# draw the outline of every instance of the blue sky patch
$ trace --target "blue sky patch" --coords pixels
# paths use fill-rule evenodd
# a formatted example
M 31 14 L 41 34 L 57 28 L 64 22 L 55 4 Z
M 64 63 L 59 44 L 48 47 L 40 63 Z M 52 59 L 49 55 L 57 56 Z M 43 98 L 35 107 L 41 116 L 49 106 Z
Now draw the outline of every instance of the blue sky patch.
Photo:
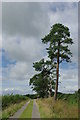
M 16 61 L 13 61 L 8 58 L 7 54 L 3 48 L 2 50 L 2 67 L 6 67 L 10 64 L 16 64 Z

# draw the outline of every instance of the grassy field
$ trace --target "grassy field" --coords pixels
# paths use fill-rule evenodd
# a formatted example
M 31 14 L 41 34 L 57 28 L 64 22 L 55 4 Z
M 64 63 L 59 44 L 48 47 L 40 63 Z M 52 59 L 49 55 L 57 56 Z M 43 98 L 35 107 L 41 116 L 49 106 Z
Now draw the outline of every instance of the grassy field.
M 80 108 L 80 90 L 78 95 L 78 92 L 77 92 L 74 94 L 66 94 L 58 93 L 58 100 L 55 102 L 54 103 L 53 97 L 49 98 L 43 98 L 45 99 L 40 98 L 39 97 L 36 101 L 39 107 L 40 114 L 41 118 L 78 118 L 78 104 Z M 24 105 L 29 99 L 28 97 L 20 95 L 15 95 L 11 94 L 13 95 L 8 95 L 2 96 L 2 108 L 3 112 L 2 113 L 2 117 L 4 120 L 8 118 L 13 115 L 16 111 Z M 32 116 L 33 100 L 31 100 L 31 101 L 28 105 L 24 111 L 21 115 L 20 118 L 31 118 Z M 33 95 L 32 97 L 34 97 Z M 80 112 L 80 109 L 79 110 Z
M 2 97 L 2 101 L 3 99 L 2 104 L 2 119 L 6 120 L 7 119 L 11 116 L 16 112 L 17 112 L 17 110 L 21 108 L 21 107 L 30 99 L 26 97 L 21 95 L 6 95 Z
M 49 98 L 39 99 L 36 100 L 39 107 L 40 114 L 41 118 L 78 118 L 78 104 L 77 95 L 76 94 L 70 95 L 72 94 L 65 95 L 67 94 L 59 94 L 58 96 L 58 100 L 55 102 L 53 99 L 53 97 Z
M 32 111 L 33 105 L 33 101 L 32 99 L 26 108 L 21 115 L 20 118 L 32 118 Z

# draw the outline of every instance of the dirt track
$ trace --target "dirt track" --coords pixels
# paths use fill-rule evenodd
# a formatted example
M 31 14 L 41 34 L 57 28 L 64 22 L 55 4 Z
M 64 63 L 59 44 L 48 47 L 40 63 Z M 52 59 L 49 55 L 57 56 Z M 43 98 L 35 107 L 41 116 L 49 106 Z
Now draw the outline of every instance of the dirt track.
M 32 118 L 40 118 L 40 115 L 37 104 L 36 104 L 35 100 L 34 100 L 32 113 Z
M 30 101 L 29 101 L 23 106 L 21 107 L 23 108 L 21 108 L 12 116 L 10 118 L 19 118 L 21 114 L 27 106 L 28 105 Z M 11 119 L 9 119 L 9 120 L 10 120 Z

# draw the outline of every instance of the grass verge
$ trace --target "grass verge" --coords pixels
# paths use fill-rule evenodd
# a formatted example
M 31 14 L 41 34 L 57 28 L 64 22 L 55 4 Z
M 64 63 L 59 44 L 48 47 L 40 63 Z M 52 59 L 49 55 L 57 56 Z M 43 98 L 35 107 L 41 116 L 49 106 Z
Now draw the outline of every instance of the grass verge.
M 32 118 L 32 111 L 33 105 L 33 101 L 32 99 L 26 108 L 21 115 L 20 118 Z
M 48 98 L 46 99 L 38 99 L 37 101 L 37 105 L 38 103 L 41 118 L 78 118 L 78 107 L 77 103 L 76 105 L 72 104 L 73 105 L 68 104 L 68 102 L 63 100 L 59 100 L 55 102 L 54 103 L 53 98 Z
M 17 110 L 21 108 L 24 104 L 27 104 L 25 103 L 29 100 L 26 100 L 19 103 L 13 104 L 12 104 L 2 111 L 2 120 L 6 120 L 16 112 L 17 112 Z
M 37 99 L 36 101 L 39 107 L 40 117 L 43 118 L 52 118 L 51 112 L 50 105 L 49 106 L 50 99 Z M 51 103 L 50 102 L 50 104 L 51 104 Z

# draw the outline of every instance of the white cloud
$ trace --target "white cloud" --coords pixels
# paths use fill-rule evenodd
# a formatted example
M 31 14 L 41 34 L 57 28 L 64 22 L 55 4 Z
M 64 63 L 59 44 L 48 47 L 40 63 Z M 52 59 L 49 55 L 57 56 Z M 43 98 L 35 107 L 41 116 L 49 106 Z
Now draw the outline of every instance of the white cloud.
M 12 3 L 8 2 L 10 3 L 3 3 L 2 6 L 2 12 L 3 10 L 2 14 L 3 20 L 2 24 L 3 28 L 3 35 L 6 34 L 10 36 L 14 36 L 17 35 L 27 37 L 25 36 L 30 37 L 37 37 L 39 40 L 39 36 L 41 38 L 47 30 L 46 28 L 50 27 L 49 26 L 49 18 L 47 13 L 47 9 L 48 3 L 47 4 L 41 3 L 28 3 L 30 2 L 24 3 L 26 2 L 20 3 L 22 2 L 18 3 L 14 2 Z M 44 8 L 45 6 L 45 10 Z
M 10 71 L 9 75 L 10 74 L 9 76 L 11 79 L 24 80 L 26 79 L 26 73 L 27 69 L 28 69 L 26 64 L 24 63 L 18 63 L 17 61 L 16 65 L 12 66 L 11 66 Z
M 28 69 L 28 67 L 26 63 L 20 62 L 18 62 L 14 65 L 9 65 L 7 68 L 3 69 L 5 74 L 7 75 L 6 78 L 6 79 L 15 80 L 25 80 L 26 78 L 27 73 Z
M 0 1 L 0 50 L 2 47 L 2 3 Z
M 0 67 L 0 81 L 2 81 L 2 67 Z
M 8 80 L 13 81 L 11 80 L 15 81 L 13 80 L 25 81 L 26 79 L 26 83 L 28 83 L 31 77 L 36 73 L 33 68 L 32 66 L 33 64 L 26 62 L 17 62 L 14 64 L 8 65 L 8 67 L 4 68 L 3 69 L 3 75 L 2 79 L 3 81 Z
M 24 95 L 27 94 L 31 94 L 35 92 L 31 92 L 33 91 L 27 88 L 27 89 L 22 88 L 24 89 L 18 88 L 7 88 L 2 90 L 3 95 L 6 94 L 13 94 L 11 93 L 16 94 L 20 94 Z
M 68 69 L 60 69 L 60 76 L 59 80 L 61 83 L 59 85 L 59 91 L 69 93 L 71 93 L 78 90 L 78 68 L 70 68 Z
M 72 61 L 78 63 L 78 3 L 76 3 L 76 6 L 73 6 L 73 3 L 67 3 L 67 5 L 64 4 L 66 3 L 63 3 L 64 7 L 65 5 L 64 10 L 60 10 L 60 2 L 59 4 L 55 3 L 57 4 L 56 11 L 52 12 L 54 11 L 51 12 L 51 10 L 49 14 L 50 16 L 50 24 L 52 25 L 56 23 L 61 23 L 69 27 L 72 39 L 73 39 L 74 45 L 70 46 L 71 51 L 73 54 L 73 56 Z
M 77 82 L 76 81 L 78 82 L 78 68 L 71 68 L 73 69 L 69 68 L 67 69 L 60 69 L 61 78 L 60 76 L 61 81 L 64 80 L 69 80 Z
M 71 35 L 75 43 L 70 49 L 72 50 L 73 56 L 73 63 L 74 61 L 77 65 L 77 60 L 78 54 L 77 56 L 78 50 L 78 37 L 77 39 L 78 31 L 78 18 L 77 3 L 76 6 L 73 6 L 73 3 L 64 3 L 64 10 L 61 10 L 61 5 L 62 3 L 12 3 L 3 3 L 3 48 L 4 48 L 6 52 L 6 56 L 9 57 L 10 60 L 16 60 L 16 63 L 12 65 L 8 65 L 8 67 L 7 68 L 3 68 L 4 74 L 3 79 L 14 80 L 12 79 L 19 80 L 29 80 L 30 77 L 35 73 L 32 67 L 33 62 L 37 61 L 41 59 L 45 56 L 45 45 L 42 45 L 41 40 L 41 38 L 49 32 L 50 26 L 51 26 L 57 22 L 61 23 L 68 26 L 70 29 Z M 61 81 L 63 81 L 71 79 L 72 82 L 72 80 L 77 82 L 78 78 L 77 69 L 73 69 L 73 70 L 69 68 L 69 70 L 67 70 L 61 69 Z M 54 11 L 52 11 L 56 5 L 57 5 L 57 9 Z M 66 82 L 63 82 L 64 86 L 66 85 Z M 65 89 L 68 89 L 69 87 L 67 84 L 68 88 Z M 47 57 L 44 58 L 47 59 Z M 52 10 L 51 8 L 52 6 Z
M 75 93 L 73 92 L 78 91 L 78 85 L 74 85 L 72 83 L 69 87 L 69 85 L 66 85 L 65 88 L 62 84 L 62 86 L 59 86 L 59 91 L 63 93 Z M 73 86 L 74 86 L 74 87 L 73 88 Z
M 27 4 L 21 3 L 11 3 L 13 4 L 7 3 L 9 4 L 4 3 L 3 6 L 3 46 L 11 57 L 16 60 L 24 60 L 29 61 L 34 58 L 34 59 L 41 58 L 41 56 L 42 56 L 40 51 L 43 49 L 40 38 L 41 39 L 45 34 L 47 34 L 51 26 L 57 22 L 59 22 L 63 24 L 68 26 L 70 29 L 71 35 L 73 39 L 74 43 L 74 45 L 70 48 L 73 54 L 73 56 L 72 60 L 77 63 L 78 55 L 78 9 L 77 2 L 74 7 L 73 4 L 74 3 L 53 3 L 49 3 L 49 6 L 48 3 L 25 3 Z M 56 8 L 56 11 L 52 11 L 49 9 L 53 8 L 51 7 Z M 61 8 L 61 4 L 63 8 L 64 5 L 64 9 L 62 12 Z M 4 36 L 5 33 L 8 36 Z M 12 9 L 9 8 L 12 6 Z M 37 12 L 36 10 L 37 8 Z M 17 13 L 16 11 L 17 9 Z
M 0 34 L 0 50 L 2 47 L 2 36 Z
M 20 39 L 18 38 L 10 38 L 12 37 L 8 38 L 6 36 L 6 40 L 3 40 L 3 47 L 6 51 L 11 59 L 24 62 L 25 60 L 25 62 L 29 62 L 32 61 L 30 62 L 37 60 L 38 58 L 39 60 L 42 55 L 42 53 L 40 51 L 44 48 L 42 47 L 40 42 L 33 38 L 26 38 L 20 37 Z
M 2 76 L 0 74 L 0 96 L 2 93 Z

